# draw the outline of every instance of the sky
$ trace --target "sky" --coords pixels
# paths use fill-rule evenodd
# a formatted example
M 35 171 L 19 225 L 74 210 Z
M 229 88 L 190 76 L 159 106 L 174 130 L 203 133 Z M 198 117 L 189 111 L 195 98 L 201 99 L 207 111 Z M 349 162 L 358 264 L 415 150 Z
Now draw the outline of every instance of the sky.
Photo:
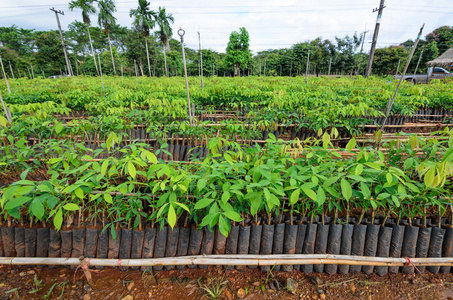
M 373 13 L 373 9 L 379 7 L 379 0 L 247 0 L 231 0 L 227 1 L 213 0 L 197 0 L 193 1 L 181 0 L 151 0 L 150 9 L 157 10 L 159 6 L 165 7 L 168 13 L 172 13 L 175 20 L 173 26 L 174 38 L 178 38 L 176 31 L 181 27 L 187 32 L 184 37 L 186 46 L 194 49 L 198 48 L 198 32 L 200 32 L 202 48 L 225 52 L 230 33 L 244 26 L 248 30 L 250 37 L 250 48 L 253 53 L 270 49 L 288 48 L 297 43 L 320 37 L 334 41 L 336 36 L 342 37 L 346 35 L 361 34 L 368 29 L 365 37 L 364 50 L 369 51 L 376 22 L 377 12 Z M 381 25 L 378 37 L 377 48 L 396 45 L 409 39 L 415 39 L 422 24 L 426 22 L 423 37 L 443 25 L 453 26 L 453 0 L 387 0 L 382 16 Z M 16 26 L 28 29 L 44 30 L 57 29 L 55 14 L 48 9 L 53 8 L 64 11 L 60 19 L 63 30 L 67 29 L 69 24 L 75 20 L 81 21 L 81 10 L 68 11 L 68 0 L 54 0 L 50 1 L 40 0 L 0 0 L 0 26 Z M 119 24 L 130 28 L 132 23 L 129 13 L 131 8 L 137 8 L 138 0 L 115 0 L 117 11 L 115 15 Z M 92 24 L 97 25 L 97 16 L 92 15 Z

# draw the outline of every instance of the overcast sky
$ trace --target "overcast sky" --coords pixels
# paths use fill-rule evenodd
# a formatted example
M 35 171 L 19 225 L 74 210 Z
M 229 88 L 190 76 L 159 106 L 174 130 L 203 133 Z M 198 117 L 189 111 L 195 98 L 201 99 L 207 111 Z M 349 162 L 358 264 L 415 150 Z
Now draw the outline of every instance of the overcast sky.
M 341 37 L 368 30 L 365 41 L 365 50 L 369 50 L 377 16 L 373 9 L 379 7 L 379 0 L 266 0 L 232 0 L 228 1 L 204 0 L 192 1 L 180 0 L 151 1 L 151 9 L 157 10 L 159 6 L 165 6 L 168 13 L 172 13 L 175 19 L 173 37 L 178 38 L 176 31 L 181 27 L 186 30 L 185 43 L 192 48 L 198 48 L 198 37 L 197 30 L 201 32 L 202 47 L 225 53 L 230 32 L 244 26 L 249 31 L 251 50 L 255 53 L 263 50 L 289 47 L 296 43 L 320 37 L 333 40 L 337 36 Z M 422 24 L 426 23 L 423 36 L 431 32 L 436 28 L 445 25 L 453 26 L 453 0 L 387 0 L 382 18 L 377 47 L 383 47 L 399 43 L 409 39 L 415 39 Z M 42 30 L 57 29 L 55 14 L 48 9 L 52 7 L 64 11 L 65 15 L 59 17 L 64 31 L 73 20 L 81 20 L 81 10 L 69 11 L 67 0 L 56 0 L 48 1 L 42 0 L 0 0 L 0 26 L 8 26 L 15 25 L 22 28 Z M 129 16 L 130 9 L 137 6 L 138 0 L 115 0 L 118 10 L 115 15 L 119 24 L 123 26 L 131 27 L 132 20 Z M 92 24 L 97 24 L 97 16 L 92 15 Z

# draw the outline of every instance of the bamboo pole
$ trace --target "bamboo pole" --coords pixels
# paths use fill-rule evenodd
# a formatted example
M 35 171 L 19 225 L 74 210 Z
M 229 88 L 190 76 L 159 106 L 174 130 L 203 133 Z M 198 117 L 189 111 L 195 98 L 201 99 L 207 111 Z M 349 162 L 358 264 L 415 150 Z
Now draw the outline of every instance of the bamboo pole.
M 151 266 L 156 266 L 197 265 L 233 265 L 256 266 L 289 265 L 297 264 L 301 265 L 312 264 L 360 265 L 363 266 L 406 266 L 409 264 L 415 266 L 453 266 L 453 257 L 431 258 L 391 258 L 344 255 L 315 254 L 311 255 L 301 254 L 283 254 L 281 255 L 206 255 L 173 257 L 142 259 L 98 259 L 94 258 L 89 260 L 89 266 L 122 267 Z M 87 264 L 81 264 L 80 258 L 59 258 L 37 257 L 0 257 L 0 264 L 9 265 L 61 265 L 66 266 L 73 265 L 87 266 Z
M 9 94 L 11 94 L 11 91 L 9 83 L 4 69 L 2 58 L 0 56 L 0 63 L 2 71 L 3 76 L 5 80 L 6 84 Z
M 410 63 L 413 55 L 418 44 L 425 25 L 424 23 L 422 27 L 421 27 L 414 45 L 411 51 L 408 59 L 404 68 L 400 79 L 398 83 L 397 87 L 393 96 L 388 102 L 387 105 L 385 117 L 381 126 L 381 131 L 384 131 L 385 126 L 392 107 L 398 92 Z M 367 72 L 366 76 L 370 75 L 368 74 L 368 69 Z M 370 69 L 371 71 L 371 66 Z

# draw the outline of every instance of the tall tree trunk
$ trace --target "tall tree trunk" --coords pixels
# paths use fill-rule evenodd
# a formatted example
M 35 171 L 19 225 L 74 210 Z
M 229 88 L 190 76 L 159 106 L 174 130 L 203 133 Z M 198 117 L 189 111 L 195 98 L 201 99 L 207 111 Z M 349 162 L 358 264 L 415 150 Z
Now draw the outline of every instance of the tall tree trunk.
M 166 59 L 166 45 L 163 44 L 164 61 L 165 69 L 165 74 L 167 78 L 168 76 L 168 71 Z
M 91 33 L 90 35 L 89 25 L 87 25 L 87 28 L 89 39 L 90 44 L 91 48 L 92 55 L 94 62 L 96 70 L 98 76 L 100 75 L 99 72 L 96 60 L 96 58 L 94 54 L 94 49 L 92 44 Z
M 168 37 L 166 41 L 166 46 L 168 51 L 171 51 Z
M 148 66 L 149 72 L 149 76 L 151 77 L 150 60 L 149 57 L 148 44 L 147 37 L 145 37 L 145 42 L 147 57 Z
M 112 47 L 109 35 L 109 32 L 107 32 L 109 45 L 110 49 L 111 56 L 113 67 L 115 77 L 117 75 L 116 70 L 113 54 Z

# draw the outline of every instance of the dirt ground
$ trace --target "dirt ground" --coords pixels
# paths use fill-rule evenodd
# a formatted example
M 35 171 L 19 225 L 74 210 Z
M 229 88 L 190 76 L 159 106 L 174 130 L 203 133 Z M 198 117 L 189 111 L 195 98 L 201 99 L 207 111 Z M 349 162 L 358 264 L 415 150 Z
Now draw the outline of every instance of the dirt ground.
M 453 274 L 434 275 L 429 273 L 418 275 L 389 275 L 382 277 L 375 275 L 368 276 L 363 274 L 348 275 L 306 274 L 296 271 L 290 273 L 273 271 L 264 274 L 257 269 L 242 271 L 233 270 L 227 271 L 213 266 L 206 270 L 200 269 L 190 269 L 153 272 L 143 272 L 136 270 L 122 271 L 110 268 L 93 272 L 94 286 L 89 285 L 81 270 L 76 271 L 65 267 L 52 268 L 0 266 L 0 299 L 120 299 L 124 300 L 143 299 L 193 300 L 200 299 L 341 299 L 453 299 Z

